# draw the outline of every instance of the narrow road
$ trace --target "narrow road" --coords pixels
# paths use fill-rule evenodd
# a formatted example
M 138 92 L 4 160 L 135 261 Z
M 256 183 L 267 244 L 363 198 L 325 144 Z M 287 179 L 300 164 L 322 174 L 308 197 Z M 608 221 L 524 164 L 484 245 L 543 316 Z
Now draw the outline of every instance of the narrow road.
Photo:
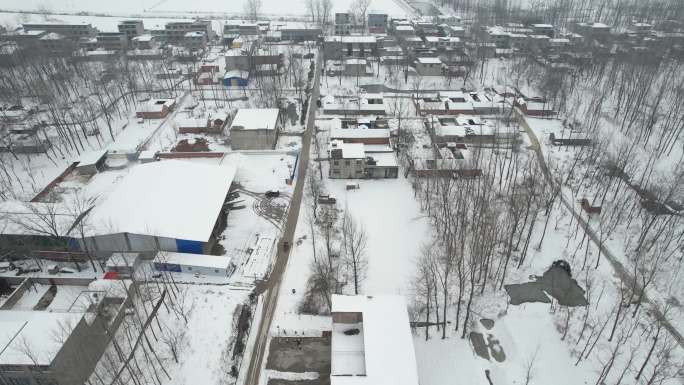
M 269 332 L 276 306 L 283 274 L 289 258 L 289 251 L 284 251 L 279 241 L 275 264 L 267 280 L 257 288 L 257 293 L 263 291 L 263 308 L 258 325 L 256 342 L 247 370 L 245 385 L 259 385 L 261 369 L 266 350 Z M 312 135 L 315 134 L 315 119 L 319 94 L 321 58 L 320 50 L 317 60 L 309 103 L 307 123 L 303 136 L 301 152 L 299 158 L 298 171 L 294 190 L 281 239 L 288 242 L 292 245 L 302 200 L 306 175 L 309 159 L 310 148 Z
M 602 255 L 608 260 L 619 279 L 628 287 L 632 286 L 634 282 L 634 277 L 630 272 L 614 254 L 605 245 L 586 220 L 576 209 L 577 205 L 573 202 L 568 200 L 566 196 L 561 192 L 559 195 L 563 204 L 567 209 L 579 223 L 583 230 L 585 231 L 596 247 L 600 249 Z M 558 187 L 558 183 L 553 177 L 546 162 L 539 140 L 536 135 L 526 122 L 521 111 L 516 107 L 514 111 L 519 123 L 525 130 L 532 143 L 533 150 L 534 150 L 545 177 L 548 183 L 553 186 Z M 681 348 L 684 348 L 684 338 L 680 332 L 673 326 L 661 311 L 657 303 L 652 300 L 644 292 L 643 301 L 649 305 L 649 310 L 662 325 L 666 329 Z M 636 285 L 640 290 L 640 285 Z

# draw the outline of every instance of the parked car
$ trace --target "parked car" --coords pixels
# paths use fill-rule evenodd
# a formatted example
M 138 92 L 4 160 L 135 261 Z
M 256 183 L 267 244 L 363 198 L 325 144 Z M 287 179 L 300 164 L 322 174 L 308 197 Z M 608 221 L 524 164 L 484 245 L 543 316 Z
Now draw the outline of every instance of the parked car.
M 279 196 L 280 192 L 278 191 L 280 190 L 269 190 L 265 192 L 265 197 L 270 198 L 280 197 Z

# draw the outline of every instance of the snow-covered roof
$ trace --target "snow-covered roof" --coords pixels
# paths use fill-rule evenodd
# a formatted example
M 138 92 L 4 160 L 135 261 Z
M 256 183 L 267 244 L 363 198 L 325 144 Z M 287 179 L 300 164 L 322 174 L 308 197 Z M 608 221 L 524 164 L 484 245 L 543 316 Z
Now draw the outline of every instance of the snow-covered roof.
M 55 337 L 55 334 L 66 340 L 71 330 L 79 323 L 85 313 L 75 312 L 57 312 L 22 310 L 2 310 L 0 314 L 0 365 L 50 365 L 63 345 Z
M 133 41 L 144 42 L 149 42 L 153 40 L 155 38 L 151 35 L 149 34 L 146 34 L 142 35 L 136 36 L 132 38 Z
M 350 58 L 345 60 L 345 64 L 348 65 L 367 65 L 367 61 L 365 59 L 355 58 Z
M 332 140 L 329 146 L 329 150 L 338 149 L 342 149 L 342 159 L 361 159 L 365 157 L 365 149 L 363 143 L 345 143 L 341 140 Z
M 362 321 L 361 325 L 333 323 L 331 355 L 331 385 L 418 385 L 417 368 L 412 334 L 410 328 L 408 314 L 404 297 L 397 295 L 357 296 L 332 295 L 332 313 L 347 312 L 357 312 L 362 314 Z M 353 327 L 363 330 L 358 335 L 346 336 L 344 330 Z
M 424 57 L 422 58 L 418 58 L 417 61 L 422 64 L 442 64 L 442 60 L 437 57 Z
M 244 108 L 239 109 L 231 125 L 230 130 L 255 130 L 259 129 L 272 130 L 276 128 L 279 110 L 274 108 L 268 109 L 255 109 Z
M 91 211 L 90 218 L 93 228 L 90 235 L 99 235 L 123 232 L 205 242 L 209 240 L 216 221 L 236 172 L 236 168 L 234 164 L 214 165 L 175 160 L 167 160 L 134 166 L 118 185 Z
M 159 252 L 155 257 L 154 262 L 159 263 L 175 264 L 185 266 L 193 266 L 217 269 L 227 269 L 231 263 L 231 258 L 228 256 L 219 256 L 198 254 L 171 252 Z
M 388 129 L 330 129 L 330 139 L 349 139 L 372 138 L 389 138 L 390 134 Z
M 192 31 L 185 33 L 184 37 L 192 37 L 190 38 L 197 37 L 203 37 L 207 34 L 205 32 L 201 31 Z
M 158 112 L 162 111 L 163 107 L 171 108 L 175 103 L 175 99 L 152 99 L 143 104 L 136 110 L 139 112 Z M 96 52 L 94 51 L 88 51 L 91 52 Z
M 553 25 L 549 24 L 532 24 L 532 27 L 535 28 L 542 29 L 546 29 L 553 28 Z
M 50 32 L 40 38 L 40 40 L 60 40 L 64 39 L 64 36 L 54 32 Z
M 395 154 L 392 152 L 380 152 L 376 153 L 367 154 L 367 156 L 372 158 L 376 162 L 375 166 L 382 167 L 394 167 L 399 166 Z
M 81 154 L 77 161 L 79 167 L 84 166 L 92 165 L 97 163 L 102 158 L 107 155 L 108 149 L 101 149 L 99 150 L 95 150 L 86 152 Z
M 233 70 L 227 71 L 224 76 L 224 79 L 233 78 L 249 79 L 249 72 L 244 70 L 235 69 Z
M 355 43 L 376 43 L 377 39 L 376 36 L 368 36 L 351 35 L 347 36 L 329 36 L 325 38 L 325 41 L 330 42 Z

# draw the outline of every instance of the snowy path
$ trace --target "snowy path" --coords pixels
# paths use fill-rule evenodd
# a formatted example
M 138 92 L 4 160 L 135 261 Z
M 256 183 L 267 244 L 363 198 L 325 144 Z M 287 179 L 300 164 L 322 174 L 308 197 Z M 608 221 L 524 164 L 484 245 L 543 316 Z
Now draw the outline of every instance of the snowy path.
M 256 344 L 247 369 L 246 385 L 258 385 L 260 381 L 260 376 L 268 343 L 269 332 L 275 312 L 283 276 L 288 260 L 290 250 L 284 251 L 278 242 L 277 260 L 268 279 L 259 290 L 264 290 L 264 310 L 258 324 Z M 308 164 L 312 132 L 314 132 L 314 126 L 316 111 L 314 107 L 308 110 L 307 125 L 302 144 L 295 188 L 281 239 L 292 244 L 301 205 L 307 167 L 303 166 Z M 311 95 L 309 106 L 316 105 L 312 102 L 318 99 L 320 80 L 321 55 L 319 55 L 316 62 L 314 85 Z
M 575 210 L 575 206 L 572 201 L 568 199 L 561 190 L 560 198 L 563 204 L 578 222 L 597 248 L 601 249 L 601 254 L 609 261 L 619 279 L 625 283 L 628 287 L 635 282 L 634 278 L 631 274 L 620 261 L 605 244 L 605 242 L 601 242 L 599 237 L 584 218 Z M 533 147 L 546 179 L 548 183 L 556 186 L 557 182 L 553 177 L 549 170 L 537 136 L 527 123 L 522 114 L 516 107 L 514 111 L 518 119 L 520 124 L 525 130 L 533 144 Z M 655 317 L 678 343 L 680 347 L 684 348 L 684 337 L 670 322 L 661 311 L 657 304 L 644 293 L 643 299 L 649 306 Z

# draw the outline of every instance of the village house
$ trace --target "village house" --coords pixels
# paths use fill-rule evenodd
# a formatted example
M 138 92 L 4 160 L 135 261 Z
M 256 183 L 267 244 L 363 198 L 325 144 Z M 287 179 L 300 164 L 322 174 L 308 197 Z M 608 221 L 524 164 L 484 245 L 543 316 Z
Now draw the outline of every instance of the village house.
M 422 76 L 440 76 L 444 74 L 444 68 L 445 66 L 441 60 L 437 57 L 422 57 L 424 58 L 419 58 L 414 61 L 414 65 L 417 73 Z
M 117 26 L 119 32 L 124 33 L 129 41 L 131 38 L 144 34 L 145 28 L 144 30 L 144 25 L 142 20 L 124 20 L 119 22 Z
M 542 98 L 519 98 L 513 103 L 526 115 L 543 117 L 552 116 L 556 115 L 552 105 L 548 103 Z
M 190 49 L 202 49 L 206 48 L 207 44 L 207 36 L 205 32 L 201 31 L 193 31 L 185 33 L 183 41 L 184 45 Z
M 591 145 L 592 141 L 586 134 L 579 132 L 572 132 L 567 133 L 564 132 L 560 134 L 550 133 L 549 140 L 553 145 L 558 146 L 587 146 Z
M 237 113 L 234 118 L 230 127 L 231 148 L 235 150 L 263 150 L 274 149 L 280 127 L 280 113 L 278 109 L 253 109 L 241 108 Z
M 222 111 L 215 111 L 208 114 L 204 113 L 200 113 L 197 117 L 196 112 L 188 113 L 174 117 L 175 124 L 179 133 L 184 134 L 195 133 L 193 134 L 206 133 L 214 134 L 223 132 L 223 131 L 228 119 L 228 114 Z
M 99 32 L 95 38 L 97 42 L 97 47 L 107 50 L 122 51 L 126 50 L 128 47 L 128 38 L 126 34 L 122 32 Z
M 387 32 L 388 19 L 388 15 L 386 13 L 382 13 L 375 11 L 370 11 L 368 14 L 368 29 L 370 33 L 376 33 L 381 34 Z
M 165 24 L 165 28 L 159 32 L 161 37 L 168 42 L 173 43 L 182 43 L 185 39 L 187 32 L 203 32 L 208 40 L 213 39 L 214 32 L 213 31 L 210 20 L 195 20 L 193 21 L 187 21 L 169 22 Z
M 362 143 L 368 145 L 390 145 L 390 134 L 389 129 L 330 129 L 330 141 L 339 140 L 345 143 Z
M 284 41 L 302 42 L 307 41 L 317 41 L 319 37 L 323 35 L 322 28 L 308 28 L 304 26 L 298 27 L 289 27 L 284 27 L 279 30 L 281 36 L 281 40 Z
M 432 132 L 437 143 L 447 144 L 450 143 L 464 143 L 474 145 L 493 144 L 509 146 L 517 144 L 519 137 L 519 133 L 512 128 L 496 124 L 492 121 L 483 119 L 477 116 L 460 114 L 455 116 L 432 116 L 425 119 L 424 123 L 427 129 Z
M 139 105 L 136 111 L 136 117 L 146 119 L 161 119 L 166 117 L 175 107 L 176 103 L 175 99 L 152 99 Z
M 366 58 L 370 56 L 374 57 L 378 57 L 379 47 L 376 36 L 358 36 L 326 36 L 324 42 L 324 52 L 326 58 L 335 59 L 340 59 L 348 57 Z
M 322 105 L 324 114 L 333 115 L 386 115 L 387 112 L 382 93 L 364 93 L 356 97 L 342 97 L 336 98 L 330 94 L 324 98 Z
M 93 25 L 87 23 L 77 24 L 53 23 L 24 23 L 22 26 L 24 31 L 41 31 L 58 34 L 71 41 L 75 42 L 82 38 L 91 38 L 96 36 L 98 30 L 91 26 Z
M 554 36 L 554 29 L 553 25 L 549 24 L 543 24 L 539 23 L 541 24 L 532 24 L 531 27 L 535 35 L 545 35 L 549 37 L 549 38 L 553 38 Z
M 366 59 L 353 58 L 349 58 L 344 60 L 344 69 L 343 74 L 347 76 L 368 76 L 373 74 L 370 68 Z
M 79 278 L 74 279 L 68 288 L 76 292 L 68 309 L 59 305 L 56 301 L 48 302 L 48 308 L 40 311 L 42 296 L 30 295 L 38 287 L 48 287 L 59 292 L 64 284 L 57 279 L 11 277 L 5 280 L 16 280 L 18 284 L 0 308 L 0 347 L 0 370 L 3 382 L 9 384 L 37 384 L 80 385 L 87 381 L 114 334 L 123 320 L 126 308 L 130 305 L 131 281 L 96 280 Z M 28 345 L 31 350 L 30 354 L 23 353 Z M 82 285 L 82 291 L 76 291 Z

